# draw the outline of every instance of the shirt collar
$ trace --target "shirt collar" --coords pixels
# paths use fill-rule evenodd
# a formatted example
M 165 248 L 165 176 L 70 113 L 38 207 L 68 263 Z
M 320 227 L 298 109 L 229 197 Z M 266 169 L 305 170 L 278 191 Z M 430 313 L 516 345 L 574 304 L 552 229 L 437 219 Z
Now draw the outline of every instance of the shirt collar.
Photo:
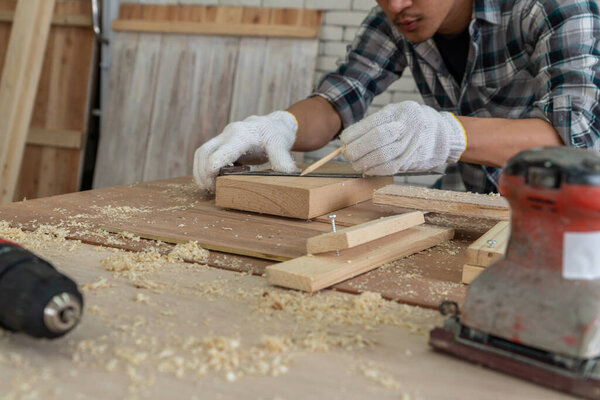
M 474 5 L 473 18 L 485 21 L 492 24 L 501 24 L 501 12 L 500 7 L 497 0 L 475 0 Z

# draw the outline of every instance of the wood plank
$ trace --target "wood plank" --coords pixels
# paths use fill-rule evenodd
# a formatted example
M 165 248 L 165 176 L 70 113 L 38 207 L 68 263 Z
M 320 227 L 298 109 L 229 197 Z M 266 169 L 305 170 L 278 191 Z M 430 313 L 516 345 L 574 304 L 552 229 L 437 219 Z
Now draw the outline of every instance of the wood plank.
M 83 137 L 83 132 L 71 130 L 51 130 L 39 128 L 31 128 L 28 135 L 27 140 L 27 145 L 47 146 L 65 148 L 81 149 Z
M 399 185 L 390 185 L 375 192 L 373 199 L 374 203 L 379 204 L 391 205 L 413 209 L 443 213 L 485 218 L 489 218 L 505 220 L 509 219 L 510 213 L 510 209 L 507 201 L 502 196 L 458 192 L 424 188 L 411 186 Z
M 219 207 L 248 211 L 301 219 L 310 219 L 360 202 L 372 198 L 373 191 L 388 184 L 392 181 L 392 177 L 354 178 L 327 178 L 248 176 L 221 176 L 216 179 L 216 194 L 215 203 Z
M 504 257 L 509 239 L 510 235 L 510 221 L 501 221 L 467 248 L 466 259 L 466 263 L 476 266 L 485 267 L 489 265 L 493 262 Z M 489 242 L 493 240 L 493 244 Z
M 480 266 L 466 264 L 463 266 L 462 275 L 462 283 L 466 284 L 470 284 L 485 268 Z
M 423 213 L 417 211 L 395 216 L 387 217 L 379 219 L 351 227 L 339 230 L 335 233 L 331 232 L 307 239 L 307 253 L 312 254 L 316 254 L 336 250 L 342 250 L 358 246 L 383 237 L 424 223 L 425 222 Z
M 32 114 L 36 91 L 40 76 L 55 0 L 22 0 L 18 2 L 14 21 L 10 36 L 5 63 L 0 84 L 0 121 L 4 121 L 0 130 L 0 202 L 12 202 L 16 191 L 21 163 Z
M 92 27 L 92 23 L 91 19 L 89 15 L 82 15 L 60 14 L 55 13 L 52 17 L 51 22 L 52 25 L 61 26 L 89 27 Z M 14 19 L 15 13 L 14 11 L 0 10 L 0 22 L 8 22 L 12 23 Z
M 430 226 L 417 226 L 350 249 L 345 250 L 338 256 L 333 252 L 324 254 L 305 256 L 267 267 L 268 281 L 271 284 L 310 292 L 314 292 L 350 278 L 374 269 L 386 263 L 429 248 L 452 238 L 454 233 L 452 229 Z
M 156 21 L 133 20 L 116 20 L 112 22 L 112 30 L 119 31 L 157 33 L 209 35 L 242 36 L 277 37 L 300 38 L 319 38 L 320 28 L 315 27 L 277 25 L 238 24 L 232 25 L 226 25 L 218 23 L 207 23 Z

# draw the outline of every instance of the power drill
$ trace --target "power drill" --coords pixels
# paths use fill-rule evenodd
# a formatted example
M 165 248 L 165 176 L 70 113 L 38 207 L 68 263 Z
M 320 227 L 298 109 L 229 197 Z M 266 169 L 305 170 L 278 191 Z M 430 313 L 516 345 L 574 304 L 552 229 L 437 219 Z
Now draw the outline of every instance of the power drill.
M 80 320 L 83 307 L 83 298 L 74 281 L 57 271 L 51 264 L 12 242 L 0 239 L 0 327 L 10 331 L 21 332 L 37 338 L 57 338 L 72 330 Z

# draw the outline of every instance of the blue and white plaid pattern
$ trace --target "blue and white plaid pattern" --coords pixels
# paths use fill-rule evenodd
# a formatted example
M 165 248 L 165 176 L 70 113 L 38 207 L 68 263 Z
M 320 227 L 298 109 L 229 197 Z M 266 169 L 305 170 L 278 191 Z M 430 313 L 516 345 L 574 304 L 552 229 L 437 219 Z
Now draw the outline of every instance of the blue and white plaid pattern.
M 441 111 L 448 111 L 464 116 L 520 119 L 525 118 L 540 118 L 549 121 L 555 128 L 566 145 L 600 150 L 600 14 L 596 1 L 562 0 L 474 0 L 474 16 L 469 28 L 472 43 L 462 85 L 458 84 L 447 69 L 433 40 L 415 44 L 407 41 L 388 19 L 379 7 L 375 7 L 364 21 L 343 62 L 339 63 L 337 70 L 325 76 L 313 94 L 327 98 L 339 112 L 344 128 L 362 119 L 372 99 L 399 78 L 406 67 L 410 69 L 425 103 Z M 485 193 L 495 188 L 499 170 L 461 162 L 460 169 L 466 189 Z

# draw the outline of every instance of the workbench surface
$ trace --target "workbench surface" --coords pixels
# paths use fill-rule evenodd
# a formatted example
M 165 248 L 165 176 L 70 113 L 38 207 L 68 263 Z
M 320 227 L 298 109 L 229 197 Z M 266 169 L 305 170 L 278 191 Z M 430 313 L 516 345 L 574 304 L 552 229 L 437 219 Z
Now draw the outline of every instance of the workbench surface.
M 103 235 L 104 246 L 86 244 L 64 238 L 74 235 L 73 227 L 57 218 L 53 227 L 44 219 L 71 206 L 70 200 L 82 197 L 80 193 L 49 200 L 15 203 L 0 207 L 0 236 L 17 241 L 48 260 L 79 283 L 85 296 L 84 319 L 75 331 L 56 341 L 37 340 L 0 331 L 0 399 L 69 398 L 77 399 L 162 398 L 200 399 L 205 398 L 301 399 L 314 398 L 506 399 L 561 399 L 567 396 L 433 352 L 427 345 L 427 331 L 443 320 L 435 311 L 392 302 L 371 291 L 357 295 L 328 290 L 312 295 L 269 286 L 262 276 L 210 267 L 203 263 L 182 262 L 182 258 L 203 257 L 202 252 L 189 246 L 179 246 L 188 252 L 178 252 L 170 245 L 141 240 L 133 235 Z M 209 263 L 238 270 L 256 271 L 269 263 L 211 252 Z M 381 275 L 375 271 L 359 278 L 363 287 Z M 109 244 L 121 248 L 137 248 L 143 252 L 130 252 L 105 246 Z M 420 264 L 404 260 L 403 268 L 415 268 Z M 84 195 L 106 197 L 107 192 L 93 191 Z M 456 253 L 462 254 L 464 245 L 457 245 Z M 57 211 L 56 200 L 64 206 Z M 436 256 L 419 254 L 425 259 Z

